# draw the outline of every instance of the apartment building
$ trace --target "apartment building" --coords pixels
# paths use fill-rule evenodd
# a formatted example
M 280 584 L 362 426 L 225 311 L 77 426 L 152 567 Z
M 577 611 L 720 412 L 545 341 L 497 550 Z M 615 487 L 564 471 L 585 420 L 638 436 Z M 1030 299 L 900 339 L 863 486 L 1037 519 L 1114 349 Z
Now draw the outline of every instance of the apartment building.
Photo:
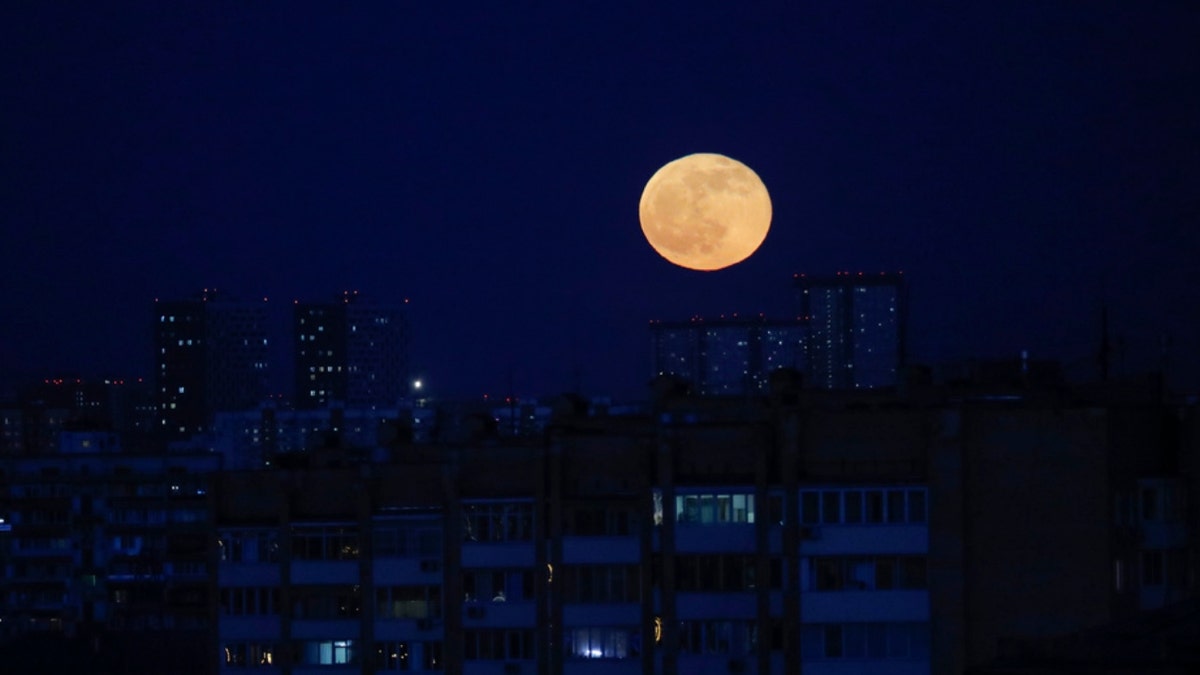
M 173 645 L 175 654 L 188 655 L 190 646 L 200 645 L 212 625 L 209 608 L 211 530 L 208 477 L 220 467 L 219 457 L 208 455 L 139 455 L 125 453 L 113 433 L 62 431 L 57 454 L 6 458 L 0 464 L 3 479 L 0 560 L 5 574 L 0 586 L 0 633 L 10 647 L 40 635 L 76 639 L 88 645 L 88 662 L 104 662 L 116 652 L 136 660 L 116 668 L 129 672 L 146 672 L 137 653 L 154 654 L 154 645 Z M 19 650 L 7 652 L 6 661 L 19 670 L 47 657 L 43 654 L 24 654 Z M 194 649 L 191 663 L 179 667 L 178 672 L 205 672 Z M 142 642 L 150 645 L 130 652 L 125 647 Z

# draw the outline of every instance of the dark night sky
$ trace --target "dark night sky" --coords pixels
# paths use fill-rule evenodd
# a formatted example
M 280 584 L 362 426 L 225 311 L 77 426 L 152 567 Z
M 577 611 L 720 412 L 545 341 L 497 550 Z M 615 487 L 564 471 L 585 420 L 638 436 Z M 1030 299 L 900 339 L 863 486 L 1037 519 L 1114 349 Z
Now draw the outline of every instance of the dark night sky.
M 792 315 L 792 274 L 903 269 L 911 282 L 911 352 L 920 361 L 1017 354 L 1061 358 L 1086 373 L 1099 342 L 1100 302 L 1106 294 L 1127 371 L 1155 366 L 1164 334 L 1176 383 L 1200 386 L 1200 233 L 1200 5 L 1186 2 L 808 3 L 612 3 L 160 3 L 134 4 L 20 2 L 0 8 L 2 288 L 0 378 L 63 373 L 149 375 L 151 302 L 215 286 L 246 297 L 269 296 L 276 311 L 353 288 L 384 302 L 410 298 L 414 359 L 436 394 L 502 393 L 543 394 L 571 388 L 576 366 L 585 392 L 642 396 L 649 369 L 647 320 L 738 312 Z M 697 151 L 727 153 L 754 168 L 772 193 L 775 218 L 762 250 L 740 266 L 716 273 L 689 272 L 666 263 L 644 243 L 636 216 L 641 187 L 661 163 Z

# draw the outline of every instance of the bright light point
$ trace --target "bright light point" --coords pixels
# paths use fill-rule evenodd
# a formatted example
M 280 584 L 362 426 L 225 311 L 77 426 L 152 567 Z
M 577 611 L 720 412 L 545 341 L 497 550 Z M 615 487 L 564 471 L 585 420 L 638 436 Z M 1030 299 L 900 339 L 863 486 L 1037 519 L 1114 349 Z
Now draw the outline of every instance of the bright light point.
M 422 388 L 422 381 L 418 379 L 413 382 L 413 387 L 418 390 Z

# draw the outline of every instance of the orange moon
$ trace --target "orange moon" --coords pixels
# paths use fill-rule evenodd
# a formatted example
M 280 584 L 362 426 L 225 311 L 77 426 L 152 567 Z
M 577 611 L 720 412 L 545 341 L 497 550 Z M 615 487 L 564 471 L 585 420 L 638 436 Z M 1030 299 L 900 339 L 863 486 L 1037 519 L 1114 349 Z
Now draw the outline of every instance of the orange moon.
M 766 237 L 772 217 L 772 206 L 766 187 L 756 173 L 741 162 L 719 154 L 697 153 L 679 158 L 663 166 L 648 181 L 641 196 L 639 214 L 642 230 L 650 245 L 663 257 L 674 264 L 694 270 L 709 271 L 718 270 L 743 261 L 757 250 Z

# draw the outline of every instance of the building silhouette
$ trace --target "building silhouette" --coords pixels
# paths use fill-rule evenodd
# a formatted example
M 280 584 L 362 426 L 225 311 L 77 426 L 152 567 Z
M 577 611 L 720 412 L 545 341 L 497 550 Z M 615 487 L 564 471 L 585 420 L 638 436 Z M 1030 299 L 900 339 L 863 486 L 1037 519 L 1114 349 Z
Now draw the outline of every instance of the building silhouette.
M 1063 391 L 991 385 L 933 388 L 901 396 L 885 391 L 804 391 L 780 376 L 766 398 L 665 395 L 637 416 L 589 418 L 567 400 L 539 442 L 507 442 L 485 435 L 448 445 L 393 447 L 392 461 L 360 464 L 343 455 L 311 455 L 309 465 L 284 472 L 226 472 L 219 477 L 214 521 L 223 552 L 218 570 L 218 664 L 222 672 L 266 662 L 286 672 L 305 673 L 338 666 L 357 672 L 582 673 L 595 671 L 634 673 L 954 673 L 993 660 L 1005 640 L 1062 634 L 1130 616 L 1194 596 L 1195 561 L 1187 557 L 1190 522 L 1177 496 L 1188 482 L 1177 470 L 1182 455 L 1196 457 L 1196 438 L 1181 446 L 1177 419 L 1156 400 L 1157 387 Z
M 209 453 L 190 454 L 136 453 L 123 448 L 116 433 L 96 431 L 62 431 L 57 453 L 6 458 L 0 462 L 5 481 L 0 494 L 0 564 L 5 569 L 0 586 L 0 639 L 7 648 L 2 659 L 8 672 L 155 672 L 211 673 L 205 646 L 211 630 L 209 603 L 212 529 L 207 493 L 211 474 L 220 468 L 220 457 Z M 58 639 L 38 646 L 37 638 Z
M 805 326 L 798 320 L 770 319 L 759 317 L 740 317 L 694 318 L 688 321 L 665 322 L 653 321 L 650 325 L 652 350 L 652 376 L 673 375 L 686 380 L 697 394 L 708 395 L 760 394 L 766 392 L 770 374 L 779 368 L 802 369 L 805 363 Z
M 812 386 L 829 389 L 873 388 L 895 386 L 905 361 L 905 332 L 907 313 L 907 293 L 903 273 L 870 274 L 841 272 L 827 278 L 796 275 L 795 282 L 800 313 L 808 328 L 807 340 L 808 374 Z
M 963 673 L 1063 635 L 1080 634 L 1197 598 L 1197 556 L 1200 418 L 1194 401 L 1166 401 L 1158 379 L 1071 386 L 994 366 L 960 382 L 914 384 L 904 389 L 802 389 L 798 373 L 775 371 L 764 396 L 698 396 L 664 385 L 641 407 L 609 415 L 571 395 L 547 404 L 551 411 L 538 436 L 504 436 L 472 415 L 422 442 L 400 433 L 300 448 L 252 470 L 228 470 L 218 452 L 135 454 L 122 451 L 111 434 L 64 432 L 57 455 L 0 458 L 0 565 L 0 658 L 19 672 L 40 672 L 26 645 L 39 634 L 79 638 L 94 672 L 162 672 L 162 645 L 171 644 L 190 672 L 452 672 L 470 675 L 521 673 Z M 1162 640 L 1140 656 L 1135 672 L 1185 672 L 1195 645 Z
M 206 431 L 217 411 L 250 409 L 256 407 L 268 392 L 269 336 L 266 299 L 260 302 L 247 302 L 228 299 L 213 289 L 205 289 L 196 297 L 188 300 L 156 301 L 154 307 L 155 363 L 156 399 L 159 409 L 160 431 L 167 436 L 179 438 Z
M 409 393 L 408 333 L 406 314 L 400 306 L 374 304 L 359 297 L 358 291 L 348 291 L 335 301 L 322 303 L 295 303 L 293 314 L 293 334 L 295 361 L 295 406 L 304 409 L 321 408 L 334 403 L 352 408 L 393 407 Z

